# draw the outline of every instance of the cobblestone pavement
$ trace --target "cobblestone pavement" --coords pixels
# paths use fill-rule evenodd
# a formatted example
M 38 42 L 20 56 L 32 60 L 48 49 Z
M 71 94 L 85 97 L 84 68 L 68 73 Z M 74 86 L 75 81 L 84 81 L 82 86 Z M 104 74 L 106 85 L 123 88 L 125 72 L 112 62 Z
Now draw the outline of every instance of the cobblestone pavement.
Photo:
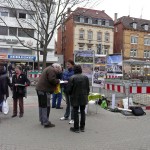
M 63 116 L 65 109 L 59 110 L 55 109 L 51 109 L 50 121 L 57 126 L 54 128 L 48 128 L 46 129 L 41 126 L 38 120 L 38 114 L 37 99 L 36 94 L 33 87 L 31 87 L 27 90 L 29 95 L 27 99 L 25 99 L 25 113 L 23 118 L 15 117 L 17 118 L 11 118 L 12 112 L 12 101 L 10 97 L 9 99 L 10 111 L 8 115 L 0 114 L 0 150 L 150 150 L 150 124 L 149 126 L 150 118 L 150 111 L 147 111 L 145 116 L 136 117 L 134 116 L 124 116 L 119 113 L 115 113 L 99 108 L 97 114 L 95 114 L 95 105 L 90 105 L 89 113 L 86 120 L 86 128 L 85 132 L 81 133 L 73 133 L 69 131 L 70 126 L 68 121 L 60 121 L 59 118 Z M 65 108 L 65 103 L 63 100 L 62 106 Z

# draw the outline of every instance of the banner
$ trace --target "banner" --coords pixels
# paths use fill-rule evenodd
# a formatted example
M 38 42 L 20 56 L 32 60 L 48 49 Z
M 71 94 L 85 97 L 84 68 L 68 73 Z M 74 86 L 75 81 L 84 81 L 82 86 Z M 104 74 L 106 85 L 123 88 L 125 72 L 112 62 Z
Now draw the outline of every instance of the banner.
M 122 65 L 122 55 L 120 54 L 114 54 L 107 56 L 107 75 L 110 79 L 112 75 L 114 79 L 115 78 L 119 76 L 123 76 Z
M 95 87 L 104 87 L 104 83 L 106 76 L 106 55 L 95 55 L 94 62 L 95 60 L 93 73 L 92 78 L 92 86 Z

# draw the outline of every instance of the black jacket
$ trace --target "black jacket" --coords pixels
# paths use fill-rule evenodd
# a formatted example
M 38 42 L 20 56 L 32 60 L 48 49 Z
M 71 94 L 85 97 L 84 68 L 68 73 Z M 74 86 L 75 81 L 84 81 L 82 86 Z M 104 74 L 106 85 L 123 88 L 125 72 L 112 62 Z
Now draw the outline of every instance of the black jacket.
M 3 71 L 1 72 L 0 73 L 0 101 L 3 101 L 4 99 L 4 94 L 6 97 L 5 98 L 9 97 L 9 94 L 8 85 L 11 89 L 12 86 L 10 82 L 10 80 L 6 72 L 7 71 Z
M 80 74 L 76 74 L 72 76 L 71 77 L 69 81 L 67 90 L 70 96 L 71 105 L 74 107 L 75 106 L 86 105 L 88 102 L 88 97 L 90 90 L 89 84 L 89 80 L 87 76 Z
M 12 87 L 13 91 L 13 98 L 16 99 L 19 97 L 25 97 L 26 91 L 26 86 L 29 86 L 30 84 L 30 82 L 26 75 L 22 73 L 22 75 L 21 73 L 17 79 L 17 75 L 15 74 L 12 78 L 12 83 L 13 89 Z M 25 86 L 15 86 L 15 84 L 21 84 Z

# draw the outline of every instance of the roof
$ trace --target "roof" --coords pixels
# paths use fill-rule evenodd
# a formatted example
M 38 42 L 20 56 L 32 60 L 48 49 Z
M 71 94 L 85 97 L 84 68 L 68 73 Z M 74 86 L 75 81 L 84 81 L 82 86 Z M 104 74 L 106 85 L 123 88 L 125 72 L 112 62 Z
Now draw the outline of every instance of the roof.
M 124 27 L 124 28 L 134 30 L 146 31 L 143 27 L 144 25 L 148 25 L 149 27 L 148 32 L 150 32 L 150 20 L 143 19 L 139 18 L 136 18 L 128 16 L 124 16 L 120 18 L 119 18 L 115 24 L 116 25 L 120 23 L 122 23 Z M 133 23 L 137 23 L 137 29 L 133 29 L 132 25 L 131 24 Z
M 75 9 L 73 13 L 73 15 L 80 16 L 78 15 L 83 16 L 94 18 L 101 19 L 112 20 L 112 18 L 106 14 L 104 10 L 100 11 L 101 10 L 97 10 L 85 8 L 83 8 L 79 7 Z

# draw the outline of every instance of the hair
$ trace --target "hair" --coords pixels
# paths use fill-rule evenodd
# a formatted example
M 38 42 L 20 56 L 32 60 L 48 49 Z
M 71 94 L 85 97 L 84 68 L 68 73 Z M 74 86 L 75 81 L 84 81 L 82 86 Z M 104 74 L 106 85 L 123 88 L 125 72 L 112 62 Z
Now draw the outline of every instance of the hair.
M 61 65 L 57 63 L 53 63 L 52 65 L 54 68 L 58 68 L 59 70 L 63 70 L 62 69 Z
M 17 68 L 22 71 L 22 67 L 19 65 L 18 65 L 14 68 Z
M 74 66 L 75 64 L 73 60 L 72 59 L 68 59 L 68 61 L 67 62 Z
M 81 65 L 75 65 L 74 68 L 74 74 L 81 74 L 82 72 L 82 70 Z

